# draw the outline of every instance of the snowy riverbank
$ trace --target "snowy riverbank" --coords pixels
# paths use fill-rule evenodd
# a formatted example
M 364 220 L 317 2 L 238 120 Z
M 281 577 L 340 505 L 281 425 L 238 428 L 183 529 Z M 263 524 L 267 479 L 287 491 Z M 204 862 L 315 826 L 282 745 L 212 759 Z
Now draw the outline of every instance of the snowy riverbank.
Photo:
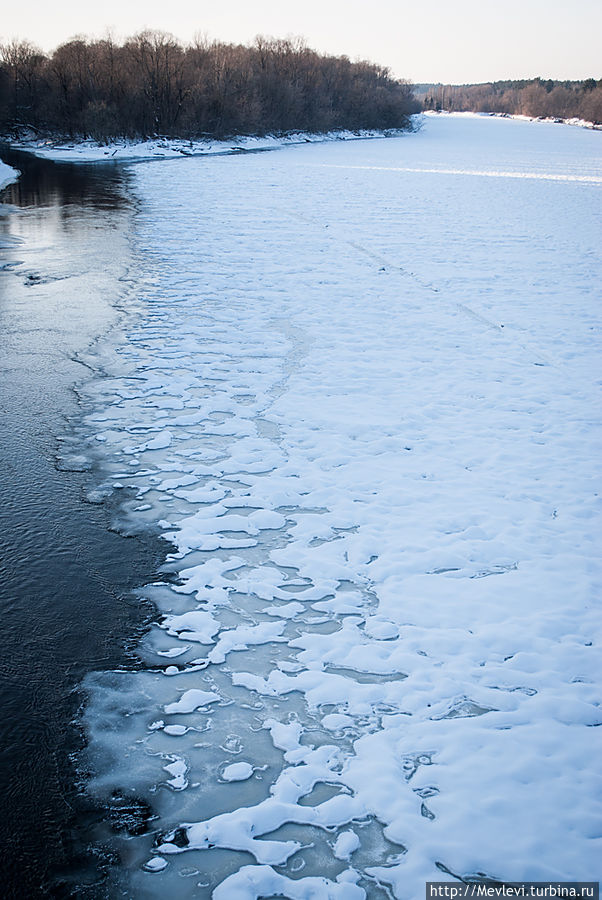
M 602 125 L 598 124 L 578 118 L 560 119 L 556 117 L 532 117 L 525 115 L 516 114 L 464 111 L 459 111 L 455 112 L 443 110 L 429 110 L 424 112 L 424 116 L 433 117 L 443 116 L 465 118 L 501 118 L 527 122 L 575 126 L 593 130 L 602 130 Z
M 385 131 L 364 130 L 356 132 L 340 131 L 324 134 L 315 134 L 303 132 L 293 133 L 281 136 L 269 135 L 261 137 L 255 136 L 241 136 L 223 140 L 185 140 L 163 138 L 141 141 L 116 141 L 104 144 L 89 140 L 81 141 L 25 140 L 10 143 L 16 149 L 26 150 L 41 157 L 58 161 L 78 161 L 82 162 L 163 159 L 196 156 L 210 156 L 228 154 L 243 151 L 261 151 L 302 144 L 347 141 L 370 138 L 383 138 L 408 133 L 393 130 Z

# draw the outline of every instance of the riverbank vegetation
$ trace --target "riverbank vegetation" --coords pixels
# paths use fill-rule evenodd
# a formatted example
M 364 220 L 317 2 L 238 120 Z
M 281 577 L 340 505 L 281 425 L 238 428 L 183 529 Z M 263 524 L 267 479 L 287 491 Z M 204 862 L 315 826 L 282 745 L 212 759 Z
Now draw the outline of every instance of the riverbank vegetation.
M 501 81 L 482 84 L 462 85 L 445 85 L 441 84 L 423 85 L 415 92 L 426 110 L 488 112 L 535 117 L 570 119 L 577 118 L 596 124 L 602 124 L 602 79 L 598 81 L 592 78 L 581 81 L 558 81 L 537 79 L 514 81 Z
M 27 41 L 14 41 L 0 45 L 0 133 L 15 133 L 27 129 L 43 134 L 107 141 L 112 138 L 145 138 L 159 136 L 194 138 L 301 131 L 324 132 L 336 129 L 410 128 L 410 115 L 420 110 L 409 83 L 393 79 L 388 69 L 372 63 L 319 54 L 299 39 L 271 39 L 258 37 L 250 47 L 199 39 L 187 47 L 163 32 L 144 31 L 120 44 L 109 37 L 99 40 L 74 38 L 47 55 Z

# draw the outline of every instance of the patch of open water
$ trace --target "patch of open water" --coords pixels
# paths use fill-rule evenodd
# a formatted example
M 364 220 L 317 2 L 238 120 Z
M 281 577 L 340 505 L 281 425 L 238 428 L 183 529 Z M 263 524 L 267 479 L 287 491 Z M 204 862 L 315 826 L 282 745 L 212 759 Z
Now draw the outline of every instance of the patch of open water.
M 116 327 L 129 251 L 127 235 L 132 213 L 125 174 L 120 167 L 59 165 L 3 149 L 1 158 L 21 171 L 20 181 L 3 191 L 0 221 L 0 336 L 2 501 L 0 505 L 0 652 L 2 675 L 0 686 L 0 792 L 3 808 L 0 824 L 4 897 L 85 895 L 86 884 L 98 880 L 100 858 L 86 851 L 86 827 L 100 815 L 78 791 L 72 757 L 84 740 L 76 720 L 83 700 L 78 687 L 87 671 L 123 666 L 149 613 L 129 591 L 150 576 L 160 555 L 158 538 L 125 538 L 112 529 L 115 509 L 110 498 L 91 504 L 86 498 L 91 477 L 79 457 L 71 423 L 79 416 L 77 385 L 92 374 L 78 358 L 100 334 Z

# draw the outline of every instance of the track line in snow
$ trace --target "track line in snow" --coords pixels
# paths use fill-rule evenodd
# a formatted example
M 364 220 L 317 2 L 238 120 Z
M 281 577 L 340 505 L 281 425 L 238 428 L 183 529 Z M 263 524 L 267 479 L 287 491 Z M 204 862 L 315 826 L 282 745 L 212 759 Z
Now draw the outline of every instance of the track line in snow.
M 445 168 L 392 167 L 368 165 L 315 164 L 319 168 L 334 168 L 394 172 L 410 174 L 428 174 L 457 175 L 474 177 L 503 178 L 552 181 L 557 182 L 576 182 L 590 185 L 595 184 L 602 184 L 602 176 L 590 175 L 578 175 L 567 173 L 553 173 L 545 172 L 482 170 Z
M 505 326 L 489 319 L 465 304 L 448 299 L 444 291 L 431 282 L 423 280 L 420 276 L 397 263 L 357 242 L 336 233 L 336 229 L 330 228 L 328 234 L 329 238 L 339 241 L 356 250 L 373 261 L 380 266 L 398 272 L 404 277 L 412 280 L 425 290 L 439 295 L 447 303 L 487 328 L 505 336 L 515 347 L 519 348 L 532 357 L 536 357 L 539 364 L 553 367 L 557 365 L 555 361 L 541 351 L 517 340 Z M 322 224 L 310 217 L 280 207 L 279 212 L 298 221 L 303 221 L 319 229 Z M 332 168 L 344 168 L 341 166 L 332 166 Z M 349 168 L 373 168 L 372 167 L 358 167 Z

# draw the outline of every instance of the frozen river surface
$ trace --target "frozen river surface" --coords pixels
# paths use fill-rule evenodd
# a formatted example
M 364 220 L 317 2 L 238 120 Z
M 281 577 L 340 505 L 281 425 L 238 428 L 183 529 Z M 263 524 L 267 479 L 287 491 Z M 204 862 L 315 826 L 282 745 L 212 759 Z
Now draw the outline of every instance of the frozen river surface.
M 88 385 L 86 429 L 108 480 L 124 497 L 124 518 L 134 530 L 159 524 L 172 546 L 165 564 L 175 580 L 142 589 L 160 611 L 141 648 L 145 669 L 92 675 L 87 716 L 94 792 L 132 805 L 131 822 L 115 841 L 123 863 L 112 889 L 115 895 L 146 897 L 422 898 L 426 879 L 598 880 L 602 872 L 600 652 L 600 497 L 595 468 L 600 435 L 599 367 L 602 134 L 566 126 L 482 118 L 430 117 L 419 134 L 390 139 L 292 147 L 275 152 L 138 164 L 131 171 L 138 204 L 128 314 L 121 343 L 97 348 L 105 376 Z

